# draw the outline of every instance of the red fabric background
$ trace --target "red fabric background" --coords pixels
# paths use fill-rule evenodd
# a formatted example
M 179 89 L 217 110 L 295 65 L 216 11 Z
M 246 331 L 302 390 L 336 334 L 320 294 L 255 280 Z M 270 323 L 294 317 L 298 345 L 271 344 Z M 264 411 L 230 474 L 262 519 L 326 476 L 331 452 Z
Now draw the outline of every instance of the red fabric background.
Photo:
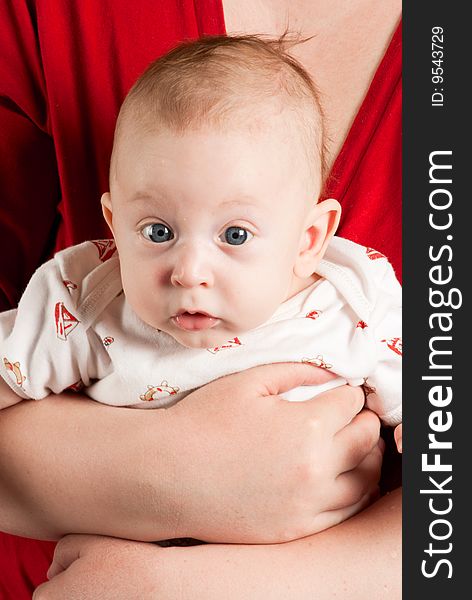
M 0 5 L 0 251 L 3 260 L 0 272 L 0 309 L 15 306 L 33 270 L 59 248 L 88 239 L 108 237 L 109 233 L 101 215 L 99 200 L 101 193 L 108 190 L 108 166 L 116 115 L 127 90 L 149 62 L 182 40 L 209 34 L 224 34 L 224 20 L 221 0 L 133 0 L 80 0 L 4 0 Z M 399 27 L 379 69 L 334 167 L 328 189 L 343 205 L 343 215 L 339 234 L 380 250 L 389 257 L 400 276 L 401 262 L 401 32 Z M 0 534 L 0 599 L 5 600 L 23 600 L 30 597 L 34 587 L 44 580 L 54 545 Z

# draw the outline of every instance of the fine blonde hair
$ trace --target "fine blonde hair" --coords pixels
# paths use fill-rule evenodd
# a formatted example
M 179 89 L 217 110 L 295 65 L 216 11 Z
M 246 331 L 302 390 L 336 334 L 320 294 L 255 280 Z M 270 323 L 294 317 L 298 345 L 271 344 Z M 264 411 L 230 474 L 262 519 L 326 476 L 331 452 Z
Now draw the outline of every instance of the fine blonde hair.
M 274 40 L 257 35 L 211 36 L 181 44 L 149 65 L 130 90 L 123 103 L 117 120 L 113 155 L 124 130 L 129 123 L 145 132 L 155 132 L 164 127 L 179 134 L 209 126 L 218 128 L 249 126 L 257 119 L 260 124 L 268 122 L 271 109 L 295 126 L 294 136 L 298 135 L 304 148 L 309 169 L 322 186 L 326 176 L 326 155 L 323 116 L 318 90 L 307 71 L 288 51 L 298 40 L 286 34 Z

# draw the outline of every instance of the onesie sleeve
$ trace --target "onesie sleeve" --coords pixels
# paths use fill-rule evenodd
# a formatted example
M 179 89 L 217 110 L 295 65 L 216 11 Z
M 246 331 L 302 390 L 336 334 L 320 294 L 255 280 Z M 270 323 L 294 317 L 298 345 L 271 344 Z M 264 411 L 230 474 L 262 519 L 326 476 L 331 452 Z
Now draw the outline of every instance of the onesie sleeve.
M 367 396 L 366 403 L 369 408 L 378 414 L 385 425 L 394 426 L 402 422 L 402 291 L 389 262 L 384 258 L 383 273 L 376 279 L 377 291 L 377 299 L 370 318 L 369 328 L 375 357 L 373 370 L 366 379 L 364 387 Z
M 0 314 L 0 373 L 13 390 L 22 398 L 40 399 L 52 393 L 59 393 L 67 389 L 77 390 L 89 385 L 95 379 L 103 375 L 110 360 L 98 337 L 83 320 L 78 300 L 81 286 L 79 281 L 71 278 L 64 266 L 75 262 L 70 250 L 65 252 L 68 260 L 54 258 L 37 270 L 30 281 L 16 309 Z

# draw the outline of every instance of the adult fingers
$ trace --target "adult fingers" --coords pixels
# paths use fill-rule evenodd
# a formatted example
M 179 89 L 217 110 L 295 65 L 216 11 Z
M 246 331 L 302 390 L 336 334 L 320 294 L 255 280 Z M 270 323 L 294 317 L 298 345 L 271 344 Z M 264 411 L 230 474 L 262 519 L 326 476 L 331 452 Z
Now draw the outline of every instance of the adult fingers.
M 301 386 L 322 384 L 336 377 L 334 374 L 326 370 L 306 363 L 278 363 L 258 366 L 239 373 L 238 377 L 242 379 L 242 383 L 247 382 L 251 384 L 251 389 L 258 389 L 261 395 L 277 395 Z M 255 380 L 256 384 L 254 387 L 253 380 Z M 235 377 L 233 374 L 228 377 Z
M 395 428 L 394 433 L 394 438 L 397 446 L 398 452 L 402 453 L 402 424 L 400 424 Z
M 42 584 L 36 588 L 32 596 L 32 600 L 60 600 L 65 598 L 66 585 L 63 584 L 66 577 L 66 573 L 60 573 L 53 579 Z M 70 596 L 68 593 L 67 596 L 68 600 L 71 600 Z
M 383 456 L 383 452 L 378 444 L 371 451 L 358 466 L 350 471 L 340 474 L 336 479 L 335 485 L 337 498 L 337 503 L 331 509 L 342 509 L 358 502 L 367 494 L 369 494 L 376 490 L 380 478 Z
M 380 421 L 377 415 L 369 410 L 363 410 L 353 418 L 351 422 L 346 425 L 336 433 L 334 440 L 334 445 L 335 459 L 340 473 L 352 470 L 359 465 L 378 443 L 380 436 Z
M 49 568 L 47 574 L 48 579 L 51 579 L 67 569 L 72 563 L 80 557 L 81 551 L 87 543 L 88 536 L 84 535 L 68 535 L 61 539 L 56 546 L 52 563 Z
M 334 389 L 324 392 L 310 400 L 300 403 L 293 404 L 299 406 L 301 410 L 305 410 L 313 413 L 319 420 L 323 424 L 323 428 L 328 431 L 338 432 L 347 426 L 363 408 L 365 399 L 362 389 L 358 386 L 354 387 L 347 385 L 343 385 Z
M 326 511 L 316 516 L 313 525 L 313 533 L 317 533 L 326 529 L 332 527 L 353 516 L 377 500 L 380 495 L 378 486 L 361 497 L 359 501 L 351 505 L 342 508 Z

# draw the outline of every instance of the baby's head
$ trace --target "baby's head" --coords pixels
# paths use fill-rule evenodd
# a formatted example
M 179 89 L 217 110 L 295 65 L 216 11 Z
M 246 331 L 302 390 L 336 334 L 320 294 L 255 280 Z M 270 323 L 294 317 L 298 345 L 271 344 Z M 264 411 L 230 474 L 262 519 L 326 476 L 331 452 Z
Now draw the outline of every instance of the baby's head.
M 124 292 L 130 305 L 144 322 L 173 336 L 180 343 L 189 347 L 214 347 L 266 321 L 284 301 L 314 281 L 314 272 L 339 221 L 339 204 L 333 200 L 318 201 L 325 176 L 323 122 L 317 92 L 305 70 L 283 50 L 284 41 L 265 41 L 255 36 L 209 38 L 183 45 L 151 64 L 127 95 L 118 117 L 110 173 L 110 192 L 102 197 L 104 215 L 114 235 L 119 253 Z

